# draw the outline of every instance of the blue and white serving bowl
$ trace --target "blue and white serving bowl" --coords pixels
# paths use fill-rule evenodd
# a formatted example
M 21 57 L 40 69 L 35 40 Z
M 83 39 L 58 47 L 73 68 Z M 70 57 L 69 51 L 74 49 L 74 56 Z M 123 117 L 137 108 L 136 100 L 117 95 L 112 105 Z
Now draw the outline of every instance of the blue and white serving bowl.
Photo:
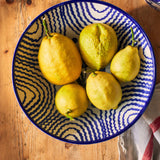
M 147 3 L 152 7 L 158 10 L 160 10 L 160 0 L 146 0 Z
M 155 60 L 153 50 L 150 42 L 145 33 L 138 23 L 130 16 L 128 14 L 117 7 L 105 2 L 99 1 L 84 0 L 82 1 L 78 0 L 69 1 L 53 6 L 42 13 L 31 22 L 22 35 L 15 50 L 13 61 L 12 75 L 15 94 L 22 109 L 31 121 L 40 129 L 49 135 L 63 141 L 78 144 L 89 144 L 96 143 L 108 140 L 124 132 L 136 122 L 141 116 L 147 107 L 151 99 L 155 84 Z M 123 97 L 118 109 L 114 110 L 103 111 L 96 108 L 92 105 L 90 105 L 85 113 L 81 116 L 72 121 L 61 115 L 56 109 L 54 99 L 56 93 L 60 86 L 57 86 L 50 83 L 44 78 L 40 70 L 37 57 L 40 44 L 45 33 L 42 22 L 44 16 L 46 19 L 47 26 L 50 32 L 57 32 L 63 34 L 76 41 L 77 40 L 82 29 L 87 25 L 94 23 L 106 23 L 112 27 L 113 27 L 117 34 L 119 42 L 119 49 L 124 48 L 126 45 L 131 44 L 132 35 L 131 34 L 130 27 L 132 27 L 135 34 L 135 38 L 137 42 L 136 46 L 138 47 L 141 60 L 141 64 L 140 71 L 136 78 L 131 82 L 122 84 Z M 109 70 L 107 66 L 106 71 Z

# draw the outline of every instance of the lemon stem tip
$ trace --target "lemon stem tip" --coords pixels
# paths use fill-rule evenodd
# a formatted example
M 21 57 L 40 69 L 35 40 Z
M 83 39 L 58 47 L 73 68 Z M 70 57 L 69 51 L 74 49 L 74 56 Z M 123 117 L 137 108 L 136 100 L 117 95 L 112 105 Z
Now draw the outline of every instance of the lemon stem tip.
M 92 71 L 93 74 L 91 75 L 94 77 L 98 74 L 94 72 L 96 71 Z
M 72 117 L 68 114 L 72 112 L 71 108 L 70 110 L 69 108 L 66 113 L 66 117 L 70 119 L 70 120 L 74 120 L 73 117 Z
M 46 35 L 48 38 L 49 39 L 52 37 L 49 32 L 46 24 L 46 20 L 44 16 L 43 20 L 43 24 L 45 31 Z
M 134 38 L 134 34 L 133 29 L 134 28 L 130 27 L 132 35 L 132 42 L 131 46 L 134 47 L 134 43 L 136 42 Z

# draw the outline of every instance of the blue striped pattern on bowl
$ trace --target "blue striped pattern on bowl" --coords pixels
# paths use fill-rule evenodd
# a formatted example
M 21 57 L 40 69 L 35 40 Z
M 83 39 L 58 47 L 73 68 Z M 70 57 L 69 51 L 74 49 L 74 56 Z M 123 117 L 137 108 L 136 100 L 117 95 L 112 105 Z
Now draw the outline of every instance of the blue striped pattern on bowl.
M 55 138 L 68 142 L 80 144 L 87 144 L 101 142 L 112 138 L 120 134 L 133 125 L 144 112 L 151 98 L 155 83 L 155 61 L 153 51 L 150 43 L 145 33 L 135 20 L 122 10 L 106 2 L 94 1 L 68 1 L 70 2 L 65 2 L 52 7 L 42 13 L 34 20 L 31 23 L 23 33 L 17 45 L 13 60 L 13 71 L 12 73 L 14 90 L 20 105 L 30 120 L 39 128 L 46 133 Z M 65 35 L 74 40 L 78 39 L 81 30 L 87 25 L 93 23 L 106 23 L 114 28 L 117 34 L 119 42 L 119 49 L 124 48 L 126 45 L 131 44 L 131 34 L 130 27 L 132 27 L 135 34 L 135 38 L 137 41 L 136 46 L 138 47 L 141 59 L 141 64 L 140 71 L 137 77 L 131 82 L 122 84 L 123 97 L 118 109 L 116 110 L 112 110 L 104 111 L 96 109 L 93 105 L 90 105 L 86 112 L 81 116 L 72 121 L 69 120 L 60 114 L 56 109 L 54 101 L 55 94 L 60 87 L 49 83 L 43 76 L 39 68 L 37 56 L 40 43 L 45 33 L 42 23 L 43 16 L 45 17 L 47 22 L 47 26 L 50 32 L 57 32 Z M 109 73 L 109 64 L 105 69 Z
M 160 0 L 145 0 L 150 6 L 160 11 Z

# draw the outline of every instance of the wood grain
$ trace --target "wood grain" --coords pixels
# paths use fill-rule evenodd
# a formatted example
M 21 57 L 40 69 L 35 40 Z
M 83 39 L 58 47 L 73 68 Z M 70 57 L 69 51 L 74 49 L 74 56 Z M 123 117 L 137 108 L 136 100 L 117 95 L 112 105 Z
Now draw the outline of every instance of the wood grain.
M 0 160 L 65 160 L 87 160 L 118 160 L 119 155 L 118 148 L 118 137 L 108 141 L 102 143 L 90 145 L 78 145 L 62 142 L 51 137 L 40 131 L 37 127 L 32 124 L 23 112 L 20 107 L 17 101 L 13 90 L 12 83 L 12 61 L 16 45 L 20 37 L 24 30 L 31 21 L 38 15 L 43 11 L 50 7 L 64 1 L 60 0 L 49 0 L 45 1 L 41 0 L 0 0 L 0 30 L 1 34 L 0 39 Z M 157 11 L 148 6 L 144 0 L 135 1 L 121 0 L 108 0 L 107 2 L 111 3 L 115 5 L 124 10 L 134 17 L 146 32 L 153 46 L 155 54 L 157 67 L 157 82 L 160 82 L 160 29 L 160 12 Z

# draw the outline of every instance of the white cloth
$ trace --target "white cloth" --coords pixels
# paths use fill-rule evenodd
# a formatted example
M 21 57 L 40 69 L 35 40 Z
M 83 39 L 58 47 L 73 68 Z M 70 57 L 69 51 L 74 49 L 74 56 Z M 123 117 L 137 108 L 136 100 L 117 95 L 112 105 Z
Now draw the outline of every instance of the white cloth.
M 140 119 L 128 130 L 119 136 L 119 140 L 120 160 L 160 160 L 160 83 L 156 85 L 151 101 L 149 105 L 144 113 Z

